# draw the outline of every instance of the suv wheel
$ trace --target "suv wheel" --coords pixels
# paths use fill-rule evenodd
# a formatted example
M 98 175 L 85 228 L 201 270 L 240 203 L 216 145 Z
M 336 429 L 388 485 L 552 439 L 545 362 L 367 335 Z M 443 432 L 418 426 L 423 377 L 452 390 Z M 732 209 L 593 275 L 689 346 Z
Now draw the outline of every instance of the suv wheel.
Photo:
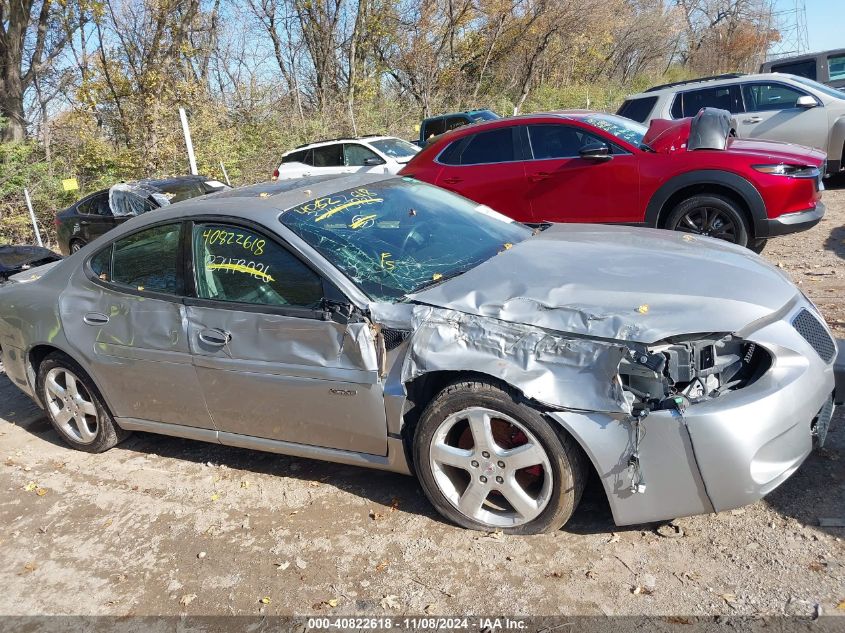
M 749 241 L 749 228 L 740 208 L 733 200 L 714 194 L 701 194 L 685 199 L 672 210 L 666 221 L 665 228 L 680 231 L 721 239 L 743 246 L 747 246 Z
M 70 242 L 69 249 L 70 253 L 72 254 L 77 252 L 83 248 L 84 244 L 81 240 L 73 240 Z
M 580 498 L 586 478 L 585 462 L 581 450 L 570 436 L 556 429 L 540 412 L 524 403 L 520 398 L 486 381 L 479 380 L 452 384 L 441 392 L 423 412 L 415 433 L 414 446 L 415 465 L 427 497 L 442 515 L 461 526 L 478 530 L 499 530 L 514 534 L 534 534 L 559 529 L 571 516 Z

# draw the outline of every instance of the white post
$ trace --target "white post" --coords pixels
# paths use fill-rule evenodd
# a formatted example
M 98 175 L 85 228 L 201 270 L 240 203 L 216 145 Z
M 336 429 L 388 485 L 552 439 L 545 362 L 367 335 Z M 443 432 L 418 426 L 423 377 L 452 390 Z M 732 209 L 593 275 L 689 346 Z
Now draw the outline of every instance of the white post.
M 180 117 L 189 159 L 191 175 L 198 175 L 194 152 L 191 136 L 186 114 L 184 108 L 179 108 Z
M 25 199 L 29 212 L 32 224 L 34 228 L 38 246 L 43 247 L 43 244 L 41 236 L 28 191 L 28 189 L 24 188 Z
M 231 183 L 228 176 L 225 166 L 222 160 L 221 159 L 220 164 L 221 168 L 225 178 L 227 185 L 231 187 Z

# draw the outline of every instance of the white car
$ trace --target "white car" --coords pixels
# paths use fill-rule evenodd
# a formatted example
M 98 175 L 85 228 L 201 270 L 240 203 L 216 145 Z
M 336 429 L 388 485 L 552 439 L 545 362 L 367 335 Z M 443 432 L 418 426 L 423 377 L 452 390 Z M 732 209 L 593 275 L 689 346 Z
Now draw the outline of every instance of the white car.
M 388 136 L 371 135 L 355 138 L 344 138 L 321 141 L 302 145 L 284 154 L 280 166 L 273 172 L 273 180 L 286 179 L 329 174 L 363 173 L 395 174 L 421 149 L 408 141 Z

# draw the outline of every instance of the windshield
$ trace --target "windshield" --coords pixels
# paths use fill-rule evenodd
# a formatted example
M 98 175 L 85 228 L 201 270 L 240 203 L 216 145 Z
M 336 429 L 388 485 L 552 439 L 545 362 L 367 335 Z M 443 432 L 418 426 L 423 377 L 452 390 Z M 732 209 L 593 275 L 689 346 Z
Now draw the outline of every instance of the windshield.
M 845 93 L 836 89 L 807 78 L 798 76 L 793 76 L 793 79 L 800 83 L 804 84 L 827 95 L 840 100 L 845 100 Z
M 647 127 L 627 118 L 608 114 L 593 114 L 582 119 L 586 123 L 602 130 L 622 140 L 635 146 L 639 147 L 647 131 Z
M 499 219 L 503 217 L 452 193 L 408 178 L 386 180 L 316 199 L 288 210 L 281 216 L 281 222 L 314 248 L 372 298 L 377 300 L 396 301 L 413 292 L 466 271 L 529 237 L 533 232 L 520 224 Z
M 384 154 L 392 158 L 400 158 L 412 156 L 421 150 L 419 147 L 401 139 L 390 138 L 372 141 L 369 143 Z

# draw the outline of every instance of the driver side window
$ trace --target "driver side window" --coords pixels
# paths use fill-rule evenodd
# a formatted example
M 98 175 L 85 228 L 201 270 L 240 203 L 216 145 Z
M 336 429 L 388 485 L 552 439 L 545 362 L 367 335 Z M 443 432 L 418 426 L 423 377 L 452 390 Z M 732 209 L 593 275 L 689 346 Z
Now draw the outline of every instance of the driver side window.
M 281 307 L 285 306 L 315 308 L 319 306 L 324 296 L 320 277 L 286 249 L 260 234 L 246 228 L 229 225 L 211 224 L 195 224 L 192 237 L 195 263 L 197 297 L 204 299 Z

